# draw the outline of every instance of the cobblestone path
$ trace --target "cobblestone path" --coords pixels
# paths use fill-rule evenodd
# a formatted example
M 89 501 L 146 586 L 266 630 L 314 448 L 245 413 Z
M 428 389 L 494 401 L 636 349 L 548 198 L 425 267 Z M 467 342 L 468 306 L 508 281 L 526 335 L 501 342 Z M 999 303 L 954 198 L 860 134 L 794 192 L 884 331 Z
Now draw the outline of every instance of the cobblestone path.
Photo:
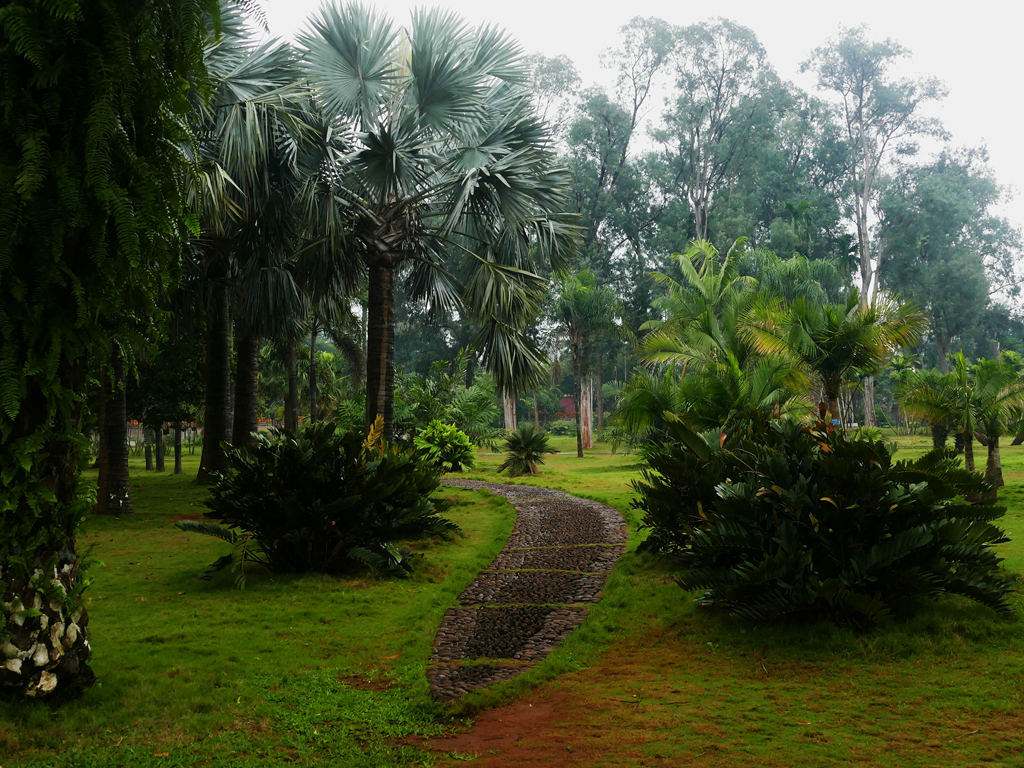
M 505 496 L 518 512 L 514 531 L 494 562 L 461 594 L 457 606 L 448 610 L 440 624 L 427 674 L 434 697 L 449 701 L 476 689 L 511 678 L 537 662 L 584 620 L 588 605 L 598 600 L 609 572 L 625 547 L 626 531 L 620 514 L 607 506 L 550 489 L 518 484 L 501 484 L 451 478 L 445 482 L 455 487 L 486 490 Z

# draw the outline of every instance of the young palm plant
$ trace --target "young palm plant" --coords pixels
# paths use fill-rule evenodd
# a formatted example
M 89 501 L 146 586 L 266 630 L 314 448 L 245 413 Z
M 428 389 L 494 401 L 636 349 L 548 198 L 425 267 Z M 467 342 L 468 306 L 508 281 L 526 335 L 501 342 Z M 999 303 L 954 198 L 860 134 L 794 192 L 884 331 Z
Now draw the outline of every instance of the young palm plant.
M 410 27 L 402 31 L 383 15 L 360 4 L 328 2 L 298 37 L 304 74 L 327 121 L 348 146 L 348 154 L 332 163 L 329 178 L 352 218 L 352 252 L 368 273 L 367 418 L 383 415 L 387 432 L 392 432 L 393 407 L 394 287 L 396 278 L 406 277 L 413 297 L 477 321 L 483 329 L 478 342 L 492 371 L 503 373 L 537 369 L 542 363 L 541 353 L 526 340 L 523 330 L 544 292 L 545 282 L 535 274 L 541 263 L 562 263 L 575 245 L 576 229 L 567 216 L 569 177 L 557 161 L 549 128 L 534 115 L 526 88 L 527 70 L 521 48 L 494 26 L 469 27 L 453 13 L 438 9 L 414 12 Z
M 888 297 L 877 297 L 872 305 L 861 306 L 858 293 L 854 289 L 844 303 L 823 304 L 799 298 L 787 305 L 774 301 L 760 302 L 747 317 L 743 333 L 761 354 L 793 358 L 815 376 L 821 389 L 822 399 L 819 404 L 819 416 L 824 423 L 838 423 L 840 416 L 838 404 L 842 386 L 855 376 L 869 373 L 885 363 L 900 348 L 916 342 L 925 326 L 925 316 L 913 307 Z
M 516 430 L 508 434 L 505 441 L 506 460 L 498 467 L 498 472 L 506 472 L 513 477 L 527 474 L 532 475 L 537 474 L 539 465 L 544 463 L 543 458 L 544 454 L 558 452 L 550 445 L 547 433 L 535 427 L 531 422 L 521 426 Z

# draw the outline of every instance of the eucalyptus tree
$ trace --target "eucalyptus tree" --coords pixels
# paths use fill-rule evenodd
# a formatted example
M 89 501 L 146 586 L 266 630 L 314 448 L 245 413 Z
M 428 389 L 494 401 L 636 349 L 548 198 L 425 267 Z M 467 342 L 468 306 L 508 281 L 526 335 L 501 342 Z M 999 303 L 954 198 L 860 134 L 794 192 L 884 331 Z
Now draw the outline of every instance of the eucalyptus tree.
M 79 481 L 83 400 L 89 372 L 109 363 L 114 346 L 132 363 L 131 329 L 145 332 L 155 302 L 180 256 L 187 216 L 184 189 L 190 166 L 181 148 L 191 144 L 183 93 L 203 76 L 204 18 L 217 12 L 214 3 L 197 0 L 43 3 L 13 0 L 0 6 L 0 119 L 0 305 L 0 617 L 6 659 L 0 674 L 0 690 L 36 698 L 70 694 L 92 681 L 89 619 L 82 596 L 86 583 L 75 539 L 84 509 Z
M 939 370 L 948 370 L 949 352 L 957 346 L 965 349 L 994 295 L 1013 296 L 1020 290 L 1014 266 L 1021 249 L 1020 234 L 995 209 L 1005 199 L 988 166 L 984 150 L 946 151 L 930 163 L 903 171 L 888 186 L 881 197 L 878 233 L 881 256 L 878 276 L 885 286 L 915 301 L 929 316 L 931 350 Z
M 871 41 L 864 26 L 842 30 L 841 34 L 816 50 L 802 68 L 817 72 L 819 86 L 834 102 L 848 149 L 843 181 L 857 235 L 858 263 L 862 306 L 869 305 L 877 292 L 877 257 L 872 248 L 872 215 L 877 203 L 882 175 L 894 159 L 915 152 L 918 139 L 927 136 L 938 136 L 945 133 L 939 123 L 923 114 L 926 108 L 945 94 L 943 86 L 936 79 L 899 77 L 893 73 L 909 55 L 909 51 L 893 40 Z M 865 424 L 874 425 L 874 384 L 872 376 L 865 379 L 864 396 Z
M 576 275 L 564 276 L 560 282 L 554 304 L 554 318 L 567 338 L 572 359 L 574 386 L 573 397 L 575 408 L 577 455 L 582 459 L 584 449 L 592 447 L 591 427 L 593 350 L 601 335 L 609 332 L 614 326 L 614 319 L 618 309 L 618 303 L 614 293 L 609 287 L 598 285 L 593 273 L 585 271 Z
M 325 4 L 298 37 L 304 73 L 320 111 L 348 145 L 348 153 L 329 168 L 335 194 L 344 200 L 353 225 L 347 253 L 360 261 L 368 276 L 367 420 L 381 415 L 389 433 L 393 422 L 394 294 L 396 278 L 406 277 L 413 297 L 481 324 L 478 345 L 492 371 L 512 373 L 536 368 L 542 361 L 539 351 L 525 340 L 524 329 L 544 292 L 544 282 L 535 272 L 541 262 L 563 263 L 574 247 L 576 231 L 567 214 L 568 175 L 556 161 L 548 128 L 533 114 L 527 88 L 527 64 L 519 46 L 494 26 L 471 28 L 450 11 L 415 11 L 408 29 L 402 31 L 383 15 L 358 4 Z
M 764 98 L 776 80 L 763 47 L 750 29 L 724 18 L 688 26 L 681 30 L 672 58 L 675 87 L 668 101 L 663 125 L 654 134 L 663 147 L 663 156 L 668 167 L 666 193 L 671 195 L 679 188 L 688 202 L 693 220 L 693 237 L 698 240 L 707 239 L 709 212 L 716 196 L 737 173 L 770 122 L 771 100 Z

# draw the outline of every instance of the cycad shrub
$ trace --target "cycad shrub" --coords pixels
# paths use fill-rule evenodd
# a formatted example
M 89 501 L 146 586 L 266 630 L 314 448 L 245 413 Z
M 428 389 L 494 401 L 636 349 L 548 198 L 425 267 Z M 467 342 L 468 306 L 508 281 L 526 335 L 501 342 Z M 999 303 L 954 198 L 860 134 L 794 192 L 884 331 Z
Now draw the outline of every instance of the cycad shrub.
M 534 424 L 528 423 L 507 434 L 505 441 L 506 460 L 498 467 L 498 472 L 508 472 L 509 476 L 532 475 L 537 474 L 539 465 L 543 463 L 544 454 L 557 452 L 550 444 L 546 433 L 542 430 L 537 429 Z
M 433 420 L 417 433 L 414 439 L 414 443 L 421 456 L 440 472 L 460 472 L 465 468 L 473 467 L 474 458 L 473 446 L 468 435 L 453 425 L 437 420 Z
M 677 421 L 645 445 L 648 467 L 635 485 L 649 536 L 645 545 L 670 557 L 678 568 L 678 579 L 683 588 L 701 591 L 700 602 L 754 621 L 801 615 L 869 625 L 910 610 L 941 594 L 959 594 L 1006 614 L 1012 581 L 992 546 L 1007 540 L 1003 531 L 992 522 L 1003 516 L 1004 508 L 975 500 L 984 498 L 985 484 L 980 477 L 961 468 L 952 455 L 936 451 L 915 460 L 893 461 L 891 447 L 873 437 L 812 430 L 787 421 L 755 436 L 699 435 Z
M 389 444 L 382 439 L 380 418 L 367 435 L 360 431 L 337 432 L 332 423 L 313 423 L 293 435 L 279 430 L 258 438 L 251 445 L 228 450 L 228 466 L 211 488 L 204 520 L 179 522 L 179 528 L 220 537 L 234 545 L 234 552 L 218 561 L 211 567 L 254 562 L 276 572 L 311 572 L 341 573 L 367 568 L 380 572 L 401 573 L 411 570 L 409 554 L 398 546 L 402 541 L 436 535 L 447 535 L 457 530 L 455 524 L 440 516 L 439 502 L 430 496 L 440 483 L 437 469 L 413 448 Z

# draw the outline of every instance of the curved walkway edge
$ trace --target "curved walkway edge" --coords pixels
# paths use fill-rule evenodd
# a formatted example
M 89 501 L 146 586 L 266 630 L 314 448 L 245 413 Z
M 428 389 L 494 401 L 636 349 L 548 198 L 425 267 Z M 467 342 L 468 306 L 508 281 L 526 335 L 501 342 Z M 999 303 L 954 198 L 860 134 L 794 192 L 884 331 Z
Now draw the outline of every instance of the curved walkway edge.
M 458 488 L 486 490 L 506 497 L 517 512 L 514 530 L 494 562 L 460 595 L 457 605 L 446 612 L 437 633 L 427 673 L 432 695 L 438 700 L 452 700 L 480 688 L 516 676 L 543 658 L 585 619 L 588 605 L 598 601 L 609 573 L 626 546 L 626 527 L 619 513 L 609 507 L 556 490 L 521 484 L 502 484 L 462 479 L 446 479 L 446 484 Z

